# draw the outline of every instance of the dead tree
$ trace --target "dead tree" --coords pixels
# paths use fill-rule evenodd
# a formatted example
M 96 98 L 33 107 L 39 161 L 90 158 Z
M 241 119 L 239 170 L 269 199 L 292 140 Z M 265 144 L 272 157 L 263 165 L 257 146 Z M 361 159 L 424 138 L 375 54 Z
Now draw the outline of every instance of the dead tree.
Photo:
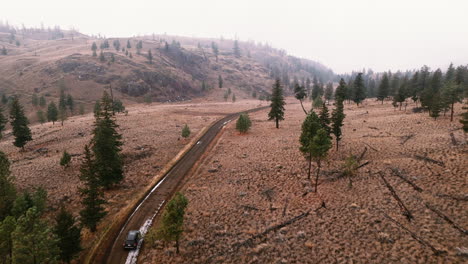
M 401 171 L 397 168 L 390 168 L 393 174 L 397 176 L 407 183 L 413 187 L 413 189 L 419 192 L 421 192 L 423 191 L 422 188 L 421 188 L 408 179 L 407 177 L 403 176 Z
M 408 229 L 401 224 L 397 221 L 392 218 L 385 213 L 382 213 L 385 217 L 394 223 L 400 228 L 407 232 L 408 233 L 418 242 L 425 247 L 426 247 L 430 248 L 433 252 L 434 254 L 438 256 L 446 253 L 445 251 L 437 249 L 428 242 L 424 240 Z
M 398 195 L 397 195 L 395 190 L 394 189 L 388 182 L 385 178 L 382 172 L 378 172 L 379 175 L 383 181 L 385 185 L 388 189 L 394 198 L 397 202 L 401 210 L 403 215 L 406 216 L 407 220 L 410 221 L 414 218 L 410 211 L 409 210 L 404 204 Z
M 465 229 L 453 222 L 450 218 L 434 207 L 427 203 L 425 203 L 425 206 L 439 216 L 449 223 L 453 227 L 459 231 L 464 235 L 468 235 L 468 230 Z

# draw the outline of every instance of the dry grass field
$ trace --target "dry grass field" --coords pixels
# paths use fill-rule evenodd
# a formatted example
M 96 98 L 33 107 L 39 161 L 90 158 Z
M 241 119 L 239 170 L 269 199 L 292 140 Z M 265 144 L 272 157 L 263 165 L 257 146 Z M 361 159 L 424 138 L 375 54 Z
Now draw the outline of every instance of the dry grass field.
M 339 151 L 332 149 L 319 180 L 318 193 L 312 193 L 311 180 L 307 180 L 307 163 L 298 148 L 301 124 L 305 116 L 297 101 L 288 100 L 285 119 L 276 130 L 273 123 L 267 121 L 267 110 L 252 114 L 252 130 L 245 135 L 240 135 L 231 123 L 197 171 L 188 179 L 182 190 L 189 200 L 184 227 L 185 231 L 181 244 L 181 253 L 177 255 L 173 247 L 150 247 L 147 243 L 138 263 L 392 263 L 466 263 L 466 254 L 462 257 L 459 249 L 468 246 L 468 237 L 428 208 L 436 208 L 463 229 L 468 228 L 468 177 L 467 140 L 457 119 L 452 124 L 446 116 L 435 121 L 423 113 L 412 113 L 410 106 L 406 112 L 395 110 L 387 101 L 384 105 L 369 100 L 361 107 L 346 104 L 343 137 Z M 339 178 L 335 171 L 340 169 L 349 154 L 359 155 L 368 147 L 362 162 L 369 161 L 369 165 L 362 167 L 354 179 L 353 187 L 349 188 L 347 179 Z M 259 238 L 244 246 L 238 245 L 251 237 L 311 209 L 311 214 L 294 223 Z M 380 177 L 381 172 L 414 218 L 408 221 L 395 199 Z M 389 216 L 426 243 L 445 253 L 438 256 L 427 246 L 423 246 L 406 231 L 384 216 Z M 407 182 L 393 174 L 390 169 L 398 169 L 409 182 L 421 188 L 420 192 Z M 431 158 L 433 162 L 421 159 L 416 156 Z M 315 209 L 321 206 L 324 201 L 327 208 Z

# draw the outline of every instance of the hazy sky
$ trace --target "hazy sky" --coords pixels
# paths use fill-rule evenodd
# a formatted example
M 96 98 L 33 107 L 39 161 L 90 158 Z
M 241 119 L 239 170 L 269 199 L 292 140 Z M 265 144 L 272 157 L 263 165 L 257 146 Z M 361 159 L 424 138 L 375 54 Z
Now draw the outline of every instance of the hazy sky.
M 0 9 L 0 19 L 16 25 L 37 26 L 42 22 L 47 26 L 60 25 L 63 29 L 72 26 L 87 34 L 95 34 L 100 33 L 109 37 L 125 37 L 140 34 L 161 33 L 202 37 L 219 37 L 232 38 L 236 36 L 241 40 L 252 40 L 270 43 L 274 47 L 285 49 L 291 54 L 319 61 L 339 73 L 371 67 L 375 71 L 420 68 L 424 63 L 432 68 L 445 67 L 451 62 L 458 64 L 468 64 L 468 0 L 286 0 L 281 1 L 271 0 L 189 0 L 185 1 L 175 0 L 72 0 L 3 0 Z

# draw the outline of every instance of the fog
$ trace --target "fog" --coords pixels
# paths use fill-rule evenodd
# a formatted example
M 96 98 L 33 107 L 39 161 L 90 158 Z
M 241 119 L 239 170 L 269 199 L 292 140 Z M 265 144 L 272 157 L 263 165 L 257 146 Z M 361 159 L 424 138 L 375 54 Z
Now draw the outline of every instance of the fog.
M 39 26 L 43 23 L 50 26 L 59 25 L 65 29 L 73 27 L 86 34 L 100 34 L 109 37 L 125 37 L 155 33 L 202 37 L 220 37 L 267 42 L 277 48 L 285 49 L 290 54 L 319 61 L 339 73 L 371 67 L 374 71 L 415 69 L 425 64 L 432 68 L 445 67 L 451 62 L 458 64 L 468 64 L 468 19 L 466 15 L 468 8 L 468 1 L 464 0 L 395 0 L 391 1 L 371 0 L 317 0 L 301 1 L 297 0 L 283 1 L 247 0 L 227 1 L 214 0 L 184 1 L 154 1 L 88 0 L 74 1 L 52 0 L 30 1 L 10 0 L 1 4 L 0 19 L 14 25 Z

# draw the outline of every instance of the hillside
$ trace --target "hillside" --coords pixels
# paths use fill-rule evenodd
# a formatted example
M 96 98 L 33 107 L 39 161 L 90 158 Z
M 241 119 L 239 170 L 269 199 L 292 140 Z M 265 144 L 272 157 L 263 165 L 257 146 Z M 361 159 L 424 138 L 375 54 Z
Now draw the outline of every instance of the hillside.
M 200 97 L 213 101 L 222 101 L 228 88 L 234 92 L 237 98 L 250 98 L 254 94 L 259 97 L 268 95 L 272 79 L 277 77 L 282 79 L 286 85 L 290 85 L 293 79 L 301 80 L 316 77 L 324 81 L 332 80 L 334 73 L 322 65 L 313 61 L 288 56 L 285 51 L 272 48 L 267 45 L 239 41 L 240 56 L 235 56 L 233 49 L 235 41 L 220 39 L 204 39 L 159 35 L 128 38 L 108 39 L 87 36 L 73 31 L 64 31 L 57 28 L 52 30 L 30 29 L 17 29 L 4 25 L 0 30 L 0 49 L 5 48 L 7 55 L 0 55 L 0 92 L 8 97 L 15 94 L 19 95 L 30 116 L 34 121 L 36 109 L 31 105 L 32 95 L 45 96 L 47 103 L 58 98 L 60 87 L 64 88 L 66 93 L 72 95 L 77 104 L 83 104 L 87 112 L 91 110 L 95 100 L 99 98 L 103 90 L 112 86 L 115 97 L 121 99 L 126 104 L 147 101 L 167 102 L 182 101 Z M 98 46 L 95 58 L 91 48 L 94 41 Z M 219 48 L 219 54 L 215 57 L 212 42 Z M 223 89 L 219 89 L 218 84 L 219 75 L 223 80 Z M 148 54 L 150 50 L 153 58 L 150 64 Z M 137 47 L 140 40 L 143 47 L 138 51 Z M 117 42 L 121 45 L 117 50 L 113 44 Z M 104 58 L 100 58 L 101 50 Z

